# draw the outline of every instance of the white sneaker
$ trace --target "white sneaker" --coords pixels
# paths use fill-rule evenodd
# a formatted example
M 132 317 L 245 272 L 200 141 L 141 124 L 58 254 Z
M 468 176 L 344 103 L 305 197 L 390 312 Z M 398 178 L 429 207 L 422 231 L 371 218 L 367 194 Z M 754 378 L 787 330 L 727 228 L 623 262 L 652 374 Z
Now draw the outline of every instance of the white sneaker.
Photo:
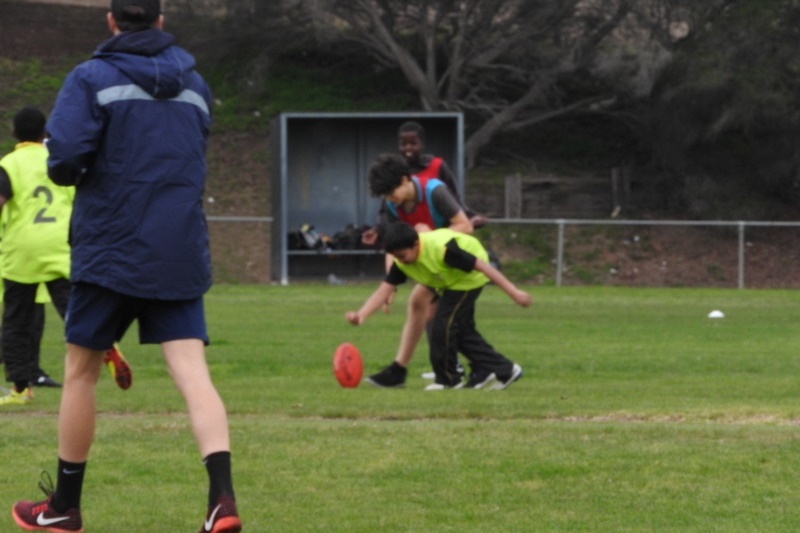
M 488 390 L 490 384 L 491 384 L 496 380 L 496 376 L 494 373 L 484 374 L 480 374 L 472 373 L 462 388 L 474 389 L 478 390 L 486 387 Z
M 437 383 L 433 383 L 428 385 L 424 388 L 424 391 L 438 391 L 445 390 L 458 389 L 462 388 L 463 384 L 461 382 L 453 386 L 448 386 L 441 384 Z
M 421 375 L 422 378 L 428 380 L 434 380 L 436 376 L 432 370 L 428 372 L 423 372 Z M 457 373 L 464 377 L 465 372 L 464 368 L 459 361 L 456 368 Z
M 511 375 L 508 379 L 504 381 L 499 379 L 491 388 L 491 390 L 503 390 L 507 388 L 521 377 L 523 373 L 521 366 L 515 363 L 513 366 Z

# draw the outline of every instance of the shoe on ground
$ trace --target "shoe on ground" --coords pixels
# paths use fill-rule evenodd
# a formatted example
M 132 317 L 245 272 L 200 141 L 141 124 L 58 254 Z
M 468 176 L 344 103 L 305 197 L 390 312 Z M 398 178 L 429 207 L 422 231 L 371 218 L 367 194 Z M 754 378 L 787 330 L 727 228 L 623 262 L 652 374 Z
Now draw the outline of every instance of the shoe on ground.
M 62 384 L 56 381 L 48 375 L 44 373 L 42 373 L 31 381 L 31 385 L 38 387 L 44 387 L 61 388 Z
M 216 505 L 208 509 L 205 521 L 198 533 L 239 533 L 243 527 L 240 519 L 239 519 L 234 498 L 230 496 L 222 496 L 217 501 Z
M 424 388 L 424 391 L 437 391 L 453 389 L 461 389 L 464 385 L 463 381 L 459 381 L 451 385 L 448 385 L 434 382 L 428 385 Z
M 494 373 L 476 372 L 472 372 L 463 387 L 463 388 L 480 390 L 484 388 L 496 380 L 496 376 Z
M 507 388 L 521 377 L 523 373 L 521 366 L 515 363 L 513 366 L 511 375 L 504 380 L 498 377 L 498 381 L 493 385 L 492 390 L 503 390 Z
M 105 352 L 104 361 L 117 385 L 120 389 L 125 390 L 129 389 L 132 384 L 132 371 L 130 366 L 120 350 L 119 345 L 115 343 L 112 347 Z
M 445 390 L 453 388 L 439 383 L 431 383 L 424 388 L 424 391 L 438 391 Z
M 404 387 L 408 370 L 395 362 L 393 363 L 377 373 L 365 378 L 366 382 L 374 386 L 384 388 L 395 388 Z
M 428 371 L 430 372 L 425 372 L 421 374 L 421 378 L 428 380 L 434 380 L 436 376 L 433 371 Z M 458 361 L 456 368 L 456 372 L 463 378 L 466 372 L 462 364 Z
M 52 495 L 48 499 L 39 502 L 19 501 L 12 508 L 12 516 L 16 524 L 23 529 L 29 531 L 41 531 L 53 533 L 83 533 L 81 514 L 79 509 L 70 509 L 62 514 L 57 512 L 50 506 Z
M 12 388 L 9 391 L 7 395 L 0 397 L 0 405 L 25 405 L 31 403 L 33 399 L 33 392 L 31 388 L 27 387 L 22 392 L 18 392 Z

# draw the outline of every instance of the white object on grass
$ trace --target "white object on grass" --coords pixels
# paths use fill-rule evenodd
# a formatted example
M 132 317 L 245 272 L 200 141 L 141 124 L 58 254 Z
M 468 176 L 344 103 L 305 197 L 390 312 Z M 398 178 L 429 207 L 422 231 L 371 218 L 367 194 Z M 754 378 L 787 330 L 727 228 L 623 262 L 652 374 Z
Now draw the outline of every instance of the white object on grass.
M 713 310 L 708 314 L 708 318 L 724 318 L 724 316 L 725 316 L 723 312 L 719 310 Z

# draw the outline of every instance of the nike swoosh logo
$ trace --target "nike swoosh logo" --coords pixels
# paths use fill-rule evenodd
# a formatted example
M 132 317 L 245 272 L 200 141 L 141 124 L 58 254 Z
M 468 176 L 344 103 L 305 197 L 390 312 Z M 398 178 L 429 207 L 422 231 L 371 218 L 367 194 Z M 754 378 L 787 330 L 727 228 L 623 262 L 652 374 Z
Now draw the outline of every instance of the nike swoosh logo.
M 57 517 L 48 519 L 44 517 L 44 511 L 37 516 L 36 521 L 38 525 L 43 526 L 47 526 L 61 522 L 69 519 L 69 517 Z
M 73 470 L 63 469 L 62 472 L 66 475 L 71 475 L 76 474 L 80 472 L 80 470 Z
M 214 520 L 216 515 L 221 508 L 221 504 L 218 504 L 215 508 L 212 513 L 209 517 L 205 522 L 204 525 L 205 531 L 209 532 L 211 531 L 214 524 Z

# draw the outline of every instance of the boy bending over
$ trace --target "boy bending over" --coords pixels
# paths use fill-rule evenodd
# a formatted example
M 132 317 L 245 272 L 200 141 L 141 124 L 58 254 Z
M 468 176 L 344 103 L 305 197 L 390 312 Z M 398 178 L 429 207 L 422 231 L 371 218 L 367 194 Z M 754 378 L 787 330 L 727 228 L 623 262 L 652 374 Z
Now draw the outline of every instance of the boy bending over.
M 348 311 L 344 317 L 353 325 L 360 325 L 373 313 L 382 307 L 398 285 L 410 278 L 425 286 L 433 288 L 440 293 L 429 337 L 430 359 L 436 378 L 425 390 L 440 390 L 452 388 L 483 388 L 497 380 L 492 388 L 500 390 L 507 388 L 522 375 L 522 368 L 496 351 L 476 329 L 474 317 L 476 301 L 485 285 L 491 281 L 499 287 L 519 306 L 529 307 L 533 297 L 518 288 L 499 271 L 489 264 L 486 250 L 476 238 L 444 228 L 420 233 L 403 221 L 386 226 L 383 239 L 386 252 L 394 256 L 394 262 L 385 279 L 357 311 Z M 462 383 L 460 375 L 456 370 L 458 351 L 469 360 L 471 372 L 466 384 Z

